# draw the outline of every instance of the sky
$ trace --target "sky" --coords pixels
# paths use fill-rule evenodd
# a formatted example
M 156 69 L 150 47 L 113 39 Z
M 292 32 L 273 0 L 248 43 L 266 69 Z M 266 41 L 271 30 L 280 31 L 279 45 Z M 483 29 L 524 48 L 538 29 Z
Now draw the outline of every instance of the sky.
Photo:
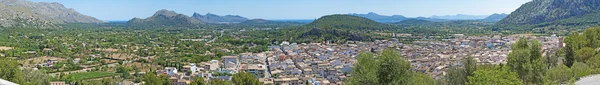
M 294 19 L 315 19 L 325 15 L 336 14 L 361 13 L 364 14 L 371 12 L 377 13 L 383 15 L 403 15 L 409 17 L 428 17 L 434 15 L 454 15 L 458 14 L 479 15 L 490 15 L 494 13 L 509 13 L 515 10 L 520 6 L 532 0 L 31 0 L 35 2 L 59 2 L 68 8 L 72 8 L 81 13 L 87 15 L 103 20 L 110 21 L 129 20 L 135 17 L 144 18 L 151 16 L 157 11 L 161 9 L 173 10 L 173 11 L 190 16 L 194 13 L 204 14 L 209 13 L 220 15 L 238 15 L 252 19 L 267 19 L 271 20 Z

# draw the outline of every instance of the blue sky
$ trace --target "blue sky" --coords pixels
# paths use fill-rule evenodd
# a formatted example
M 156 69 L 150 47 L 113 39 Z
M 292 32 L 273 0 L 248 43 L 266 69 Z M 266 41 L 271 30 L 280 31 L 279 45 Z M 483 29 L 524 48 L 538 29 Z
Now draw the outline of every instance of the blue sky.
M 102 20 L 128 20 L 135 17 L 144 18 L 151 16 L 157 11 L 161 9 L 173 10 L 176 12 L 190 16 L 195 12 L 203 14 L 210 13 L 221 15 L 238 15 L 253 19 L 259 18 L 264 19 L 315 19 L 323 15 L 336 14 L 359 13 L 364 13 L 373 12 L 384 15 L 403 15 L 409 17 L 417 17 L 421 16 L 428 17 L 434 15 L 453 15 L 458 14 L 481 15 L 489 15 L 495 13 L 509 13 L 513 11 L 523 4 L 532 0 L 31 0 L 35 2 L 57 2 L 61 3 L 68 8 L 72 8 L 83 14 L 95 17 Z

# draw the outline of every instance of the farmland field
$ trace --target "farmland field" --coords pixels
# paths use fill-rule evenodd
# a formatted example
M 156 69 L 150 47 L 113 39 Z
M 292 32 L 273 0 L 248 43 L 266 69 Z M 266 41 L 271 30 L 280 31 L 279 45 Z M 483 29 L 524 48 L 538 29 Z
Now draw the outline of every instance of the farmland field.
M 121 74 L 109 72 L 84 72 L 82 73 L 73 73 L 66 76 L 64 77 L 68 78 L 73 77 L 74 80 L 84 80 L 89 79 L 102 78 L 104 77 L 117 76 Z

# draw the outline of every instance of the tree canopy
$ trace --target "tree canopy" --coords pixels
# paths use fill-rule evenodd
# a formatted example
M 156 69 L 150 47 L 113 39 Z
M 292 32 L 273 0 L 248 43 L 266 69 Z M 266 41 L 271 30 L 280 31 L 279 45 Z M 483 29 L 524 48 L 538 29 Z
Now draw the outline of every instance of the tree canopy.
M 437 82 L 430 77 L 421 73 L 415 72 L 411 70 L 411 63 L 401 57 L 398 52 L 393 49 L 388 48 L 384 50 L 381 54 L 376 55 L 371 53 L 361 53 L 358 57 L 358 61 L 353 69 L 351 78 L 347 81 L 349 85 L 427 85 L 436 84 Z

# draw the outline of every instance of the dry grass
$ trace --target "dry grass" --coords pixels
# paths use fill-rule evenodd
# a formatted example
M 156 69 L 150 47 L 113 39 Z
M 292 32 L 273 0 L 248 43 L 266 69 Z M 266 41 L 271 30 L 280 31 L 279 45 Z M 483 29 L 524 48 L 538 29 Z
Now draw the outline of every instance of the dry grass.
M 53 57 L 45 56 L 41 56 L 43 57 L 38 57 L 32 58 L 22 61 L 21 60 L 21 64 L 23 64 L 25 66 L 35 66 L 37 64 L 44 63 L 46 60 L 53 59 L 60 61 L 65 61 L 65 59 L 63 58 Z M 30 62 L 31 61 L 33 62 Z
M 120 49 L 108 48 L 96 48 L 96 50 L 108 52 L 116 52 Z
M 9 50 L 13 49 L 13 47 L 10 47 L 0 46 L 0 51 Z
M 136 55 L 130 54 L 115 53 L 112 54 L 108 56 L 111 58 L 122 60 L 125 60 L 129 58 L 133 59 L 137 57 Z
M 130 67 L 137 67 L 133 69 L 137 69 L 141 72 L 147 72 L 151 70 L 149 69 L 155 68 L 153 69 L 158 69 L 162 68 L 158 65 L 153 65 L 144 63 L 135 62 L 131 63 L 128 63 L 123 65 L 123 66 Z

